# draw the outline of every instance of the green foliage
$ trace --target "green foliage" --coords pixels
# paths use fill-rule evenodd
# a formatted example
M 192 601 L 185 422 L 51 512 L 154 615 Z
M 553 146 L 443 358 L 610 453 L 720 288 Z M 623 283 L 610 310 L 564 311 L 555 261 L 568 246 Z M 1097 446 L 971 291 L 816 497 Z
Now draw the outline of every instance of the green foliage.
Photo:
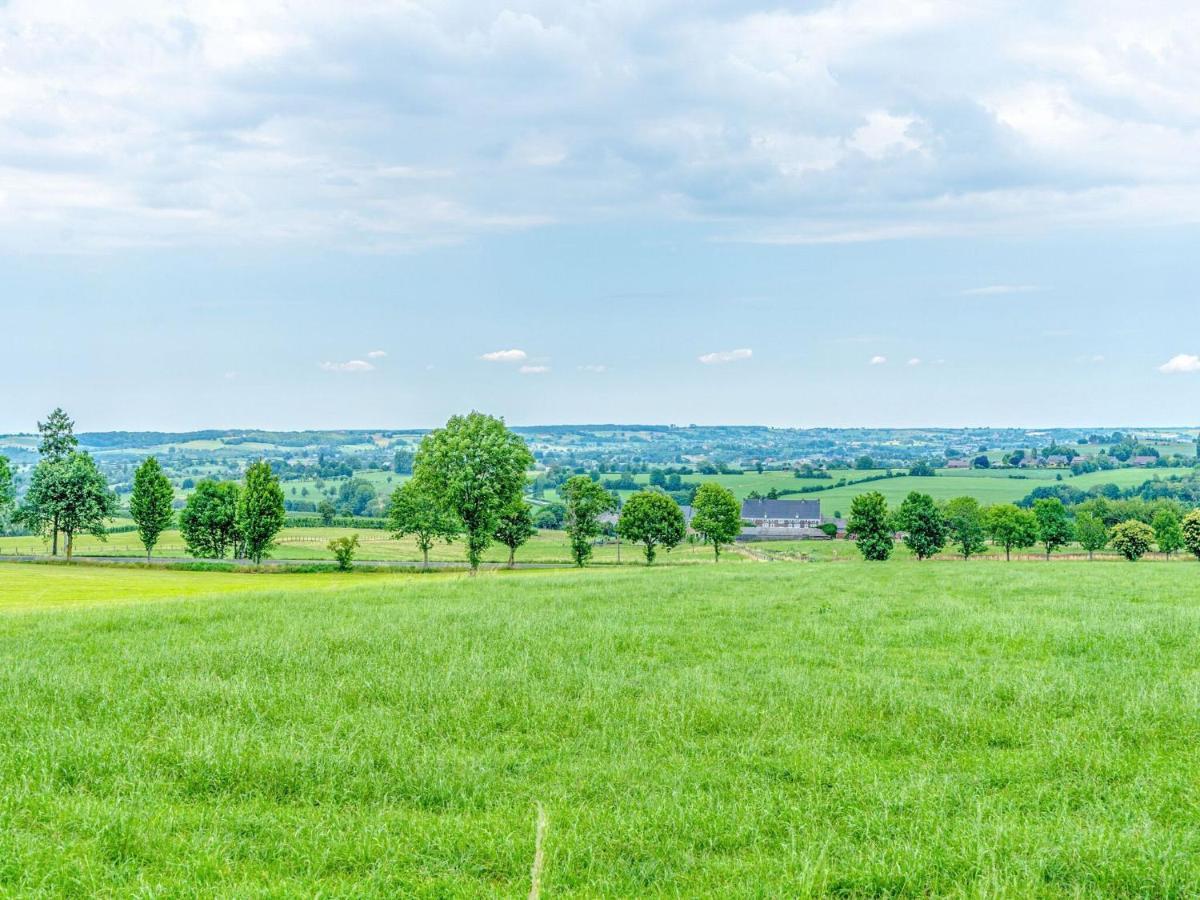
M 686 536 L 686 525 L 682 511 L 677 503 L 669 496 L 660 492 L 647 490 L 634 493 L 623 507 L 617 527 L 619 536 L 629 541 L 643 544 L 647 565 L 653 564 L 659 546 L 669 551 L 678 545 Z
M 237 527 L 247 555 L 257 566 L 268 555 L 286 521 L 283 491 L 278 478 L 266 461 L 259 461 L 248 467 L 245 477 L 245 484 L 238 498 L 237 513 Z
M 44 461 L 55 462 L 64 460 L 77 449 L 78 443 L 73 431 L 74 423 L 61 408 L 55 408 L 50 414 L 45 422 L 38 422 L 37 426 L 40 436 L 39 453 Z
M 1076 538 L 1084 550 L 1092 557 L 1095 551 L 1104 549 L 1107 545 L 1109 540 L 1109 529 L 1100 517 L 1089 511 L 1081 511 L 1075 515 L 1075 530 Z
M 204 479 L 197 483 L 179 517 L 180 532 L 188 553 L 198 558 L 213 559 L 222 559 L 231 551 L 237 556 L 241 548 L 241 540 L 238 528 L 238 512 L 240 488 L 235 482 Z
M 404 483 L 393 492 L 388 513 L 389 529 L 397 540 L 412 535 L 422 553 L 425 567 L 429 565 L 429 551 L 439 539 L 450 543 L 459 532 L 460 526 L 458 520 L 442 506 L 441 502 L 427 491 L 421 482 L 414 479 Z
M 56 535 L 61 531 L 66 538 L 67 559 L 72 559 L 75 535 L 86 533 L 103 540 L 107 536 L 106 523 L 118 510 L 117 500 L 89 453 L 71 452 L 60 458 L 47 457 L 35 468 L 18 519 L 35 533 Z
M 889 558 L 894 547 L 894 528 L 886 499 L 881 493 L 872 491 L 855 497 L 851 502 L 848 532 L 855 536 L 856 545 L 864 559 L 872 561 L 883 561 Z
M 8 458 L 0 454 L 0 531 L 4 530 L 7 526 L 15 505 L 15 488 L 12 470 Z
M 692 504 L 693 510 L 692 529 L 703 537 L 704 541 L 712 545 L 715 558 L 718 562 L 722 545 L 732 543 L 741 532 L 741 506 L 733 492 L 715 482 L 706 482 L 699 487 Z
M 599 484 L 587 476 L 580 475 L 569 478 L 559 490 L 565 502 L 565 524 L 571 547 L 572 556 L 576 565 L 582 567 L 591 558 L 594 540 L 601 532 L 600 514 L 615 511 L 617 504 L 612 495 Z
M 137 526 L 140 540 L 145 548 L 148 560 L 162 532 L 170 528 L 174 518 L 173 504 L 174 500 L 174 491 L 156 458 L 151 455 L 136 469 L 129 504 L 130 514 Z
M 61 478 L 58 484 L 60 493 L 56 499 L 57 504 L 58 526 L 66 538 L 66 550 L 68 562 L 72 558 L 75 534 L 87 533 L 103 541 L 106 536 L 106 521 L 118 512 L 118 503 L 115 495 L 109 488 L 106 480 L 89 454 L 81 452 L 72 452 L 62 462 L 50 464 L 61 468 Z
M 1154 541 L 1155 533 L 1153 527 L 1134 519 L 1115 525 L 1111 532 L 1111 543 L 1114 549 L 1123 555 L 1128 561 L 1136 561 L 1150 551 Z
M 327 549 L 333 554 L 341 571 L 350 571 L 353 566 L 353 560 L 359 545 L 359 537 L 357 533 L 352 535 L 338 537 L 330 540 L 327 545 Z
M 1193 510 L 1184 517 L 1181 525 L 1185 549 L 1200 559 L 1200 510 Z
M 1184 534 L 1179 514 L 1174 508 L 1164 507 L 1158 511 L 1154 517 L 1152 525 L 1158 550 L 1168 557 L 1184 547 Z
M 377 494 L 376 488 L 370 481 L 359 478 L 352 478 L 342 482 L 338 490 L 338 497 L 335 507 L 338 513 L 349 516 L 361 516 L 367 513 Z
M 947 522 L 930 495 L 914 491 L 910 493 L 899 508 L 895 521 L 896 526 L 905 533 L 904 543 L 918 560 L 924 560 L 937 554 L 945 547 L 947 536 Z
M 554 502 L 543 505 L 535 511 L 534 522 L 539 529 L 556 530 L 562 529 L 566 520 L 566 507 L 564 503 Z
M 1011 559 L 1011 550 L 1031 547 L 1038 541 L 1038 521 L 1031 511 L 1019 508 L 1013 504 L 998 504 L 988 508 L 985 514 L 985 527 L 994 542 L 1004 547 L 1007 559 Z
M 1037 525 L 1037 539 L 1044 546 L 1047 559 L 1057 549 L 1070 543 L 1074 536 L 1074 532 L 1070 516 L 1062 501 L 1057 498 L 1047 498 L 1034 501 L 1033 512 Z
M 482 554 L 491 543 L 499 518 L 508 507 L 522 496 L 526 481 L 526 472 L 533 463 L 533 458 L 523 440 L 506 428 L 502 420 L 475 411 L 465 416 L 453 416 L 446 425 L 423 438 L 414 461 L 414 480 L 445 509 L 458 519 L 466 536 L 467 557 L 473 572 L 477 570 Z
M 963 558 L 967 560 L 971 555 L 982 553 L 986 548 L 985 538 L 986 533 L 983 509 L 974 497 L 965 496 L 952 499 L 946 503 L 944 514 L 949 538 Z
M 337 513 L 337 509 L 329 499 L 324 499 L 317 505 L 317 510 L 322 522 L 325 526 L 329 526 L 333 521 Z
M 508 568 L 515 566 L 515 551 L 531 537 L 538 533 L 533 521 L 533 513 L 530 504 L 519 498 L 509 506 L 499 517 L 494 536 L 497 541 L 509 549 Z

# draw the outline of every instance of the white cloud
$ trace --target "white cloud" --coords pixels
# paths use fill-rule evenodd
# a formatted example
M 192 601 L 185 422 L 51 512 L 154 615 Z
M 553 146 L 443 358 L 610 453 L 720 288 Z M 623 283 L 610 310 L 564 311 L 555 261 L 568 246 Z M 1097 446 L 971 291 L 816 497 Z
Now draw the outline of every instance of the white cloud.
M 607 371 L 608 367 L 604 364 L 585 364 L 578 367 L 580 371 L 592 373 L 603 373 Z
M 511 363 L 522 362 L 528 358 L 525 351 L 518 349 L 508 349 L 495 351 L 483 354 L 479 359 L 490 362 Z
M 387 357 L 387 352 L 383 350 L 372 350 L 367 353 L 367 357 L 370 359 L 378 359 Z
M 909 129 L 916 122 L 913 117 L 892 115 L 884 111 L 874 111 L 868 114 L 866 123 L 855 131 L 849 141 L 849 145 L 871 158 L 878 160 L 894 152 L 904 152 L 919 149 L 922 145 L 908 135 Z
M 699 362 L 706 365 L 721 364 L 751 359 L 753 355 L 753 351 L 748 348 L 742 348 L 726 351 L 719 351 L 707 353 L 698 357 Z
M 960 292 L 965 296 L 993 296 L 1036 292 L 1042 290 L 1041 286 L 1031 285 L 990 285 L 982 287 L 967 289 Z
M 922 365 L 922 360 L 917 357 L 912 357 L 907 362 L 907 366 L 912 367 L 916 367 Z
M 224 379 L 229 381 L 236 380 L 238 376 L 238 372 L 230 370 L 224 373 Z
M 877 355 L 872 357 L 869 362 L 873 366 L 883 365 L 887 363 L 887 357 L 881 355 Z
M 550 367 L 546 365 L 522 365 L 518 370 L 520 374 L 528 375 L 545 374 L 551 371 Z
M 1188 354 L 1178 354 L 1159 367 L 1159 371 L 1166 374 L 1187 374 L 1200 372 L 1200 356 Z
M 362 360 L 351 360 L 344 362 L 324 362 L 320 364 L 320 368 L 325 371 L 331 372 L 348 373 L 360 373 L 374 370 L 375 366 L 369 362 Z

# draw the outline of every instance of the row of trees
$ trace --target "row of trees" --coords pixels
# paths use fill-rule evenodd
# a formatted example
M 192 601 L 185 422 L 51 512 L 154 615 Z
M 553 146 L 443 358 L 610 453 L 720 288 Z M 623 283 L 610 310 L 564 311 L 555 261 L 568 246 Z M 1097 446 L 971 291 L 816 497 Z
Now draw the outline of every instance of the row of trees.
M 429 552 L 437 542 L 464 539 L 468 561 L 473 573 L 493 540 L 509 548 L 509 565 L 514 562 L 516 550 L 536 532 L 534 511 L 524 498 L 527 471 L 534 461 L 523 440 L 506 428 L 502 420 L 476 412 L 455 417 L 423 439 L 413 458 L 413 477 L 394 491 L 389 511 L 389 528 L 397 538 L 413 536 L 428 565 Z M 619 537 L 642 545 L 648 565 L 660 550 L 671 550 L 686 538 L 687 527 L 680 504 L 662 490 L 644 490 L 633 494 L 620 510 L 616 530 Z M 604 516 L 618 511 L 618 501 L 604 486 L 587 475 L 569 477 L 559 488 L 565 507 L 564 521 L 576 565 L 583 566 L 591 559 L 593 544 L 604 529 Z M 711 482 L 697 488 L 692 526 L 714 549 L 715 559 L 740 531 L 740 506 L 731 491 Z
M 938 505 L 930 495 L 912 491 L 896 511 L 890 511 L 885 497 L 877 491 L 857 496 L 852 502 L 848 531 L 855 536 L 859 550 L 867 560 L 886 560 L 891 556 L 898 532 L 909 550 L 920 560 L 932 557 L 950 545 L 965 559 L 985 551 L 988 539 L 1005 550 L 1007 560 L 1014 551 L 1041 545 L 1048 560 L 1052 553 L 1076 540 L 1091 558 L 1095 552 L 1110 546 L 1131 561 L 1138 560 L 1155 546 L 1168 556 L 1185 548 L 1200 559 L 1200 510 L 1194 510 L 1183 516 L 1173 507 L 1165 506 L 1159 509 L 1150 525 L 1135 518 L 1111 524 L 1095 512 L 1081 509 L 1074 517 L 1058 498 L 1038 499 L 1028 510 L 1009 503 L 983 507 L 975 498 L 963 496 Z

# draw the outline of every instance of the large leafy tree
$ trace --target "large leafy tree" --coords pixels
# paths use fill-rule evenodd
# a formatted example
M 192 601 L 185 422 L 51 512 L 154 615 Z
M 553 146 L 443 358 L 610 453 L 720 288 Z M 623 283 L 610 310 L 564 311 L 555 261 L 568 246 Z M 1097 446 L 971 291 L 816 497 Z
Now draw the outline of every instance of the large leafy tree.
M 275 539 L 283 528 L 286 520 L 284 493 L 277 476 L 266 461 L 261 460 L 248 466 L 245 476 L 245 484 L 239 495 L 237 507 L 237 527 L 247 555 L 257 566 L 274 546 Z
M 1081 511 L 1075 515 L 1075 527 L 1076 537 L 1083 549 L 1088 553 L 1089 559 L 1093 559 L 1096 551 L 1105 548 L 1109 541 L 1109 530 L 1102 518 L 1090 511 Z
M 1131 520 L 1119 523 L 1112 528 L 1111 535 L 1111 545 L 1129 561 L 1137 561 L 1149 551 L 1155 538 L 1155 533 L 1152 527 L 1138 520 Z
M 494 536 L 497 541 L 509 549 L 508 567 L 513 568 L 515 564 L 515 551 L 531 537 L 537 534 L 537 529 L 534 524 L 532 507 L 523 499 L 519 499 L 513 503 L 500 515 Z
M 598 483 L 585 475 L 578 475 L 568 479 L 558 490 L 566 505 L 565 524 L 568 535 L 572 556 L 577 566 L 583 567 L 592 555 L 593 543 L 602 530 L 600 515 L 616 510 L 616 502 L 613 496 Z
M 985 540 L 984 513 L 979 503 L 974 497 L 964 496 L 947 501 L 944 511 L 949 540 L 957 549 L 964 559 L 968 559 L 971 555 L 984 552 L 986 545 Z
M 240 490 L 235 482 L 206 479 L 197 483 L 180 514 L 180 531 L 188 552 L 197 558 L 222 559 L 232 549 L 236 553 L 241 544 L 238 532 L 238 501 Z
M 0 454 L 0 530 L 6 528 L 14 508 L 15 502 L 15 490 L 13 474 L 8 458 Z
M 1069 513 L 1060 499 L 1055 497 L 1036 500 L 1032 506 L 1037 525 L 1037 539 L 1044 547 L 1047 560 L 1049 559 L 1053 551 L 1068 544 L 1074 537 L 1074 531 Z
M 465 534 L 467 555 L 472 574 L 477 571 L 482 555 L 492 541 L 500 515 L 523 495 L 527 471 L 534 461 L 524 441 L 506 428 L 502 420 L 476 411 L 464 416 L 453 416 L 444 427 L 424 437 L 416 454 L 413 479 L 446 510 L 458 519 Z
M 1185 543 L 1181 520 L 1177 511 L 1170 507 L 1163 507 L 1155 514 L 1152 525 L 1158 550 L 1163 553 L 1169 558 L 1173 553 L 1183 548 Z
M 388 515 L 389 529 L 395 538 L 400 539 L 410 535 L 414 537 L 418 548 L 422 551 L 425 568 L 429 566 L 429 552 L 439 538 L 450 543 L 460 530 L 459 521 L 444 509 L 439 500 L 431 495 L 416 480 L 409 480 L 396 488 L 392 495 Z
M 1011 560 L 1012 549 L 1023 549 L 1033 546 L 1038 539 L 1038 523 L 1032 511 L 1019 508 L 1012 504 L 998 504 L 988 508 L 985 518 L 987 530 L 994 542 L 1004 547 L 1007 560 Z
M 148 560 L 161 534 L 171 526 L 174 516 L 173 506 L 174 491 L 156 458 L 151 455 L 136 469 L 129 504 L 130 514 L 138 528 L 139 538 L 145 549 Z
M 632 495 L 624 505 L 617 526 L 618 535 L 632 542 L 643 544 L 647 565 L 653 564 L 659 547 L 671 550 L 683 540 L 686 534 L 686 525 L 682 511 L 676 501 L 668 495 L 659 491 L 642 490 Z
M 930 495 L 912 491 L 903 501 L 896 516 L 896 524 L 905 533 L 904 542 L 911 552 L 920 560 L 928 559 L 941 551 L 945 546 L 947 539 L 947 527 L 945 519 Z
M 41 459 L 39 466 L 56 464 L 64 462 L 70 454 L 76 451 L 79 442 L 73 432 L 74 423 L 61 408 L 55 408 L 44 422 L 37 422 L 40 439 L 38 448 Z M 61 530 L 59 519 L 59 511 L 51 505 L 46 511 L 48 517 L 44 520 L 38 517 L 37 509 L 30 507 L 26 510 L 26 522 L 31 529 L 42 533 L 49 532 L 52 544 L 52 555 L 58 555 L 58 536 Z M 48 471 L 43 473 L 42 484 L 48 485 L 56 481 L 57 473 Z M 38 519 L 39 527 L 33 528 L 29 515 Z
M 714 550 L 715 561 L 719 561 L 722 546 L 731 544 L 741 532 L 742 525 L 741 514 L 741 507 L 732 491 L 714 482 L 706 482 L 697 489 L 692 505 L 693 509 L 692 529 L 701 535 L 706 543 L 711 544 Z
M 68 560 L 73 556 L 74 535 L 87 532 L 103 540 L 107 535 L 106 523 L 117 511 L 117 500 L 89 454 L 72 452 L 63 458 L 42 460 L 35 469 L 17 519 L 32 531 L 54 539 L 56 549 L 58 532 L 65 535 Z
M 886 498 L 879 492 L 873 491 L 859 495 L 852 500 L 849 520 L 847 527 L 849 533 L 855 536 L 856 545 L 865 560 L 882 561 L 889 559 L 894 546 L 894 529 Z

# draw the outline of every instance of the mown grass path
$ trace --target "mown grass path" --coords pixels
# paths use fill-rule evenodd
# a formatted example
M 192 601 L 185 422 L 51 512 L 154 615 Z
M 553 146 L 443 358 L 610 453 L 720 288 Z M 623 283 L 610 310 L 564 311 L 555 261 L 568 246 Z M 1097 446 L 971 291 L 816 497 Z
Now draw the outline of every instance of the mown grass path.
M 0 566 L 0 895 L 525 896 L 529 889 L 537 803 L 545 809 L 541 896 L 1048 895 L 1192 896 L 1200 890 L 1200 581 L 1191 565 L 900 562 L 883 565 L 736 565 L 434 576 L 255 575 Z

